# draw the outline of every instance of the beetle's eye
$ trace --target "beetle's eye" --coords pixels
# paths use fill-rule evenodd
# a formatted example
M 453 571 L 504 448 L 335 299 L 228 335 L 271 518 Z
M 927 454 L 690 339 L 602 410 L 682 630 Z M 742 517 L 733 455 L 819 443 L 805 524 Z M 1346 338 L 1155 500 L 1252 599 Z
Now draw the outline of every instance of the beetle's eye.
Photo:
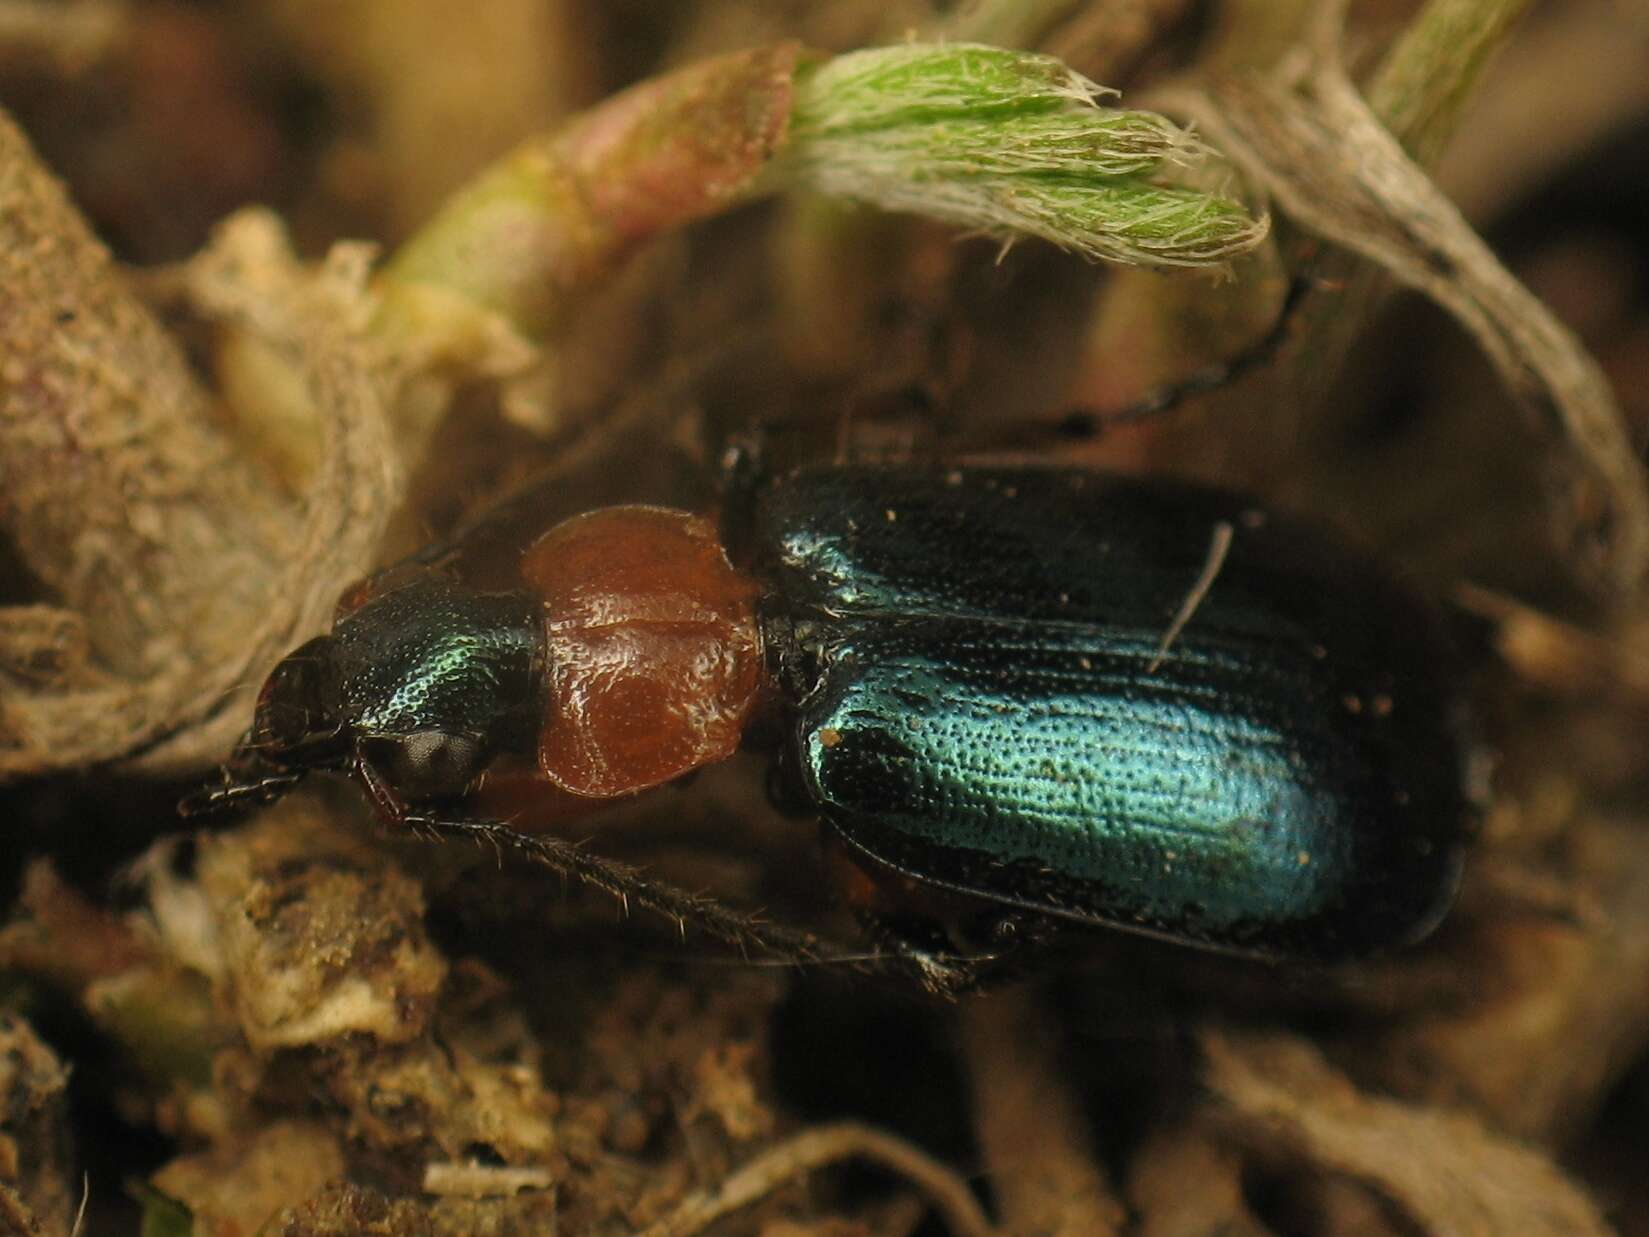
M 482 746 L 474 736 L 429 730 L 402 735 L 377 735 L 362 739 L 360 746 L 362 755 L 384 775 L 394 789 L 409 801 L 454 797 L 464 793 L 479 771 Z

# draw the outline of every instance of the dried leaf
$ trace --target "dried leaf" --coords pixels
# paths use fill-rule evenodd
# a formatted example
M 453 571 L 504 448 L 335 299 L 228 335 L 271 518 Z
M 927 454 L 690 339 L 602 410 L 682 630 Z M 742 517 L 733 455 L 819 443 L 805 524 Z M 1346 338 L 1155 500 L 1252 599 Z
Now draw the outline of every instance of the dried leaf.
M 1537 1151 L 1494 1134 L 1473 1117 L 1367 1095 L 1329 1066 L 1308 1042 L 1288 1035 L 1232 1036 L 1211 1033 L 1204 1036 L 1207 1086 L 1228 1106 L 1239 1131 L 1256 1145 L 1280 1147 L 1321 1171 L 1351 1176 L 1394 1202 L 1429 1234 L 1514 1234 L 1520 1237 L 1599 1237 L 1612 1232 L 1591 1200 Z

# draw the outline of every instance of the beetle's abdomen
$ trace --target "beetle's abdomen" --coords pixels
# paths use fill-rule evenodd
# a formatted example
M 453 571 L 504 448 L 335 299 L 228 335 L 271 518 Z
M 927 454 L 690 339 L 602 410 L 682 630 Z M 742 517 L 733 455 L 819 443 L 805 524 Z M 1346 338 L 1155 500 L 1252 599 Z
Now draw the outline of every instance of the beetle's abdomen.
M 837 470 L 789 478 L 759 504 L 757 541 L 784 605 L 770 617 L 797 706 L 790 721 L 790 759 L 808 795 L 850 844 L 910 875 L 1034 910 L 1274 956 L 1328 958 L 1359 954 L 1423 934 L 1446 906 L 1456 882 L 1466 806 L 1455 710 L 1430 616 L 1359 557 L 1223 494 L 1080 474 L 1015 470 L 941 474 Z M 1231 545 L 1208 591 L 1166 652 L 1163 637 L 1208 562 L 1216 526 L 1230 526 Z

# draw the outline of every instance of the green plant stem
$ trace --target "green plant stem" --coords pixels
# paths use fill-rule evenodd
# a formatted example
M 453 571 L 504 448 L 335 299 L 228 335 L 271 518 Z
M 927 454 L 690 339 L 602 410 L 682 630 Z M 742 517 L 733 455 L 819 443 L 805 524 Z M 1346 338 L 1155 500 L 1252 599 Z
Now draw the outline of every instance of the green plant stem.
M 900 45 L 808 62 L 792 43 L 716 58 L 634 87 L 552 133 L 529 141 L 458 194 L 386 265 L 380 335 L 423 357 L 447 358 L 500 322 L 530 340 L 550 341 L 582 295 L 646 240 L 762 194 L 803 187 L 887 209 L 921 213 L 1001 237 L 1036 235 L 1090 256 L 1158 265 L 1216 265 L 1260 242 L 1267 226 L 1230 198 L 1187 187 L 1181 172 L 1206 154 L 1198 141 L 1158 115 L 1097 107 L 1102 90 L 1051 57 L 952 43 Z
M 1431 0 L 1390 48 L 1365 89 L 1366 101 L 1421 166 L 1432 166 L 1457 127 L 1464 108 L 1494 53 L 1503 45 L 1516 22 L 1528 8 L 1529 0 Z
M 581 290 L 600 279 L 635 248 L 659 233 L 724 209 L 748 194 L 757 174 L 784 138 L 791 102 L 791 86 L 798 50 L 792 43 L 710 59 L 628 89 L 551 133 L 529 140 L 461 190 L 393 257 L 383 273 L 386 315 L 380 327 L 392 336 L 405 325 L 467 305 L 499 314 L 530 337 L 549 335 Z

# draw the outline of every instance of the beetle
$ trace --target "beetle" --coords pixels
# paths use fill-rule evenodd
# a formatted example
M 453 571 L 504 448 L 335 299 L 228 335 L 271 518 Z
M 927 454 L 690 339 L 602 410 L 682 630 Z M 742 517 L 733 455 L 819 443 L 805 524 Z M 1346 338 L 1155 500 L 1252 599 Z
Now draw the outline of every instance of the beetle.
M 816 939 L 667 886 L 552 835 L 522 833 L 514 808 L 564 820 L 686 776 L 760 738 L 774 757 L 778 795 L 821 821 L 850 901 L 876 929 L 887 954 L 937 989 L 965 986 L 1050 925 L 1102 926 L 1281 962 L 1326 963 L 1416 942 L 1439 922 L 1456 890 L 1471 810 L 1467 729 L 1437 617 L 1364 554 L 1302 521 L 1217 489 L 1062 468 L 983 464 L 814 466 L 738 484 L 719 519 L 654 505 L 603 507 L 534 531 L 495 581 L 466 579 L 462 542 L 433 548 L 351 590 L 332 629 L 284 658 L 262 686 L 252 727 L 206 807 L 280 795 L 316 769 L 352 772 L 386 823 L 489 839 L 739 943 L 817 955 Z

